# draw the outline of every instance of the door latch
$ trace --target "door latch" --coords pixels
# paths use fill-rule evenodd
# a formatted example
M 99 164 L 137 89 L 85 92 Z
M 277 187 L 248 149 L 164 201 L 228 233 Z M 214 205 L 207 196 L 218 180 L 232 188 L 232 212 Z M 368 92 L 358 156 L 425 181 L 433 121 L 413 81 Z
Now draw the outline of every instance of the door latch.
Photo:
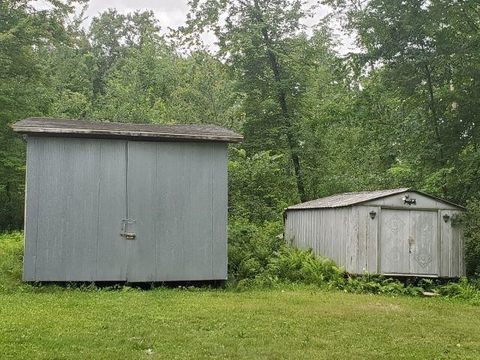
M 131 231 L 130 227 L 136 222 L 134 219 L 122 219 L 121 224 L 122 222 L 122 230 L 120 234 L 120 236 L 124 237 L 127 240 L 133 240 L 137 237 L 136 236 L 135 232 Z
M 408 239 L 409 247 L 409 253 L 412 253 L 412 246 L 414 245 L 415 241 L 413 237 L 411 235 Z

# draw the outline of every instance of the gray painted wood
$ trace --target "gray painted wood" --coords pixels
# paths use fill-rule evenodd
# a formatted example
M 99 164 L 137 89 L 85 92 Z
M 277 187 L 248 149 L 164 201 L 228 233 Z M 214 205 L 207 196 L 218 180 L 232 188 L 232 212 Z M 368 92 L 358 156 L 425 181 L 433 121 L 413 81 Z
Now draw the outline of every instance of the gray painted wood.
M 378 273 L 377 261 L 378 253 L 377 255 L 378 230 L 379 208 L 375 207 L 360 206 L 354 208 L 358 214 L 358 256 L 356 273 L 361 274 L 366 272 L 371 273 Z M 372 219 L 370 215 L 371 210 L 375 212 L 376 216 Z
M 127 279 L 132 282 L 143 281 L 217 280 L 226 278 L 226 146 L 217 147 L 210 143 L 168 143 L 128 142 L 128 216 L 136 221 L 135 226 L 137 238 L 130 242 Z M 214 210 L 214 201 L 220 206 Z
M 409 235 L 412 240 L 409 256 L 410 266 L 409 274 L 427 275 L 439 275 L 438 261 L 439 257 L 438 249 L 438 215 L 437 211 L 414 211 L 409 211 L 410 223 Z
M 66 266 L 63 255 L 63 240 L 65 209 L 66 205 L 60 200 L 60 196 L 64 191 L 66 173 L 60 168 L 64 165 L 60 155 L 64 153 L 64 143 L 63 139 L 53 139 L 49 141 L 38 139 L 37 144 L 42 155 L 41 161 L 35 166 L 38 166 L 38 178 L 33 181 L 39 181 L 38 190 L 39 188 L 39 202 L 37 211 L 41 218 L 37 219 L 37 235 L 35 274 L 35 280 L 40 281 L 44 279 L 51 279 L 51 281 L 60 281 L 66 278 Z M 29 239 L 27 236 L 26 240 L 28 243 Z
M 37 138 L 30 138 L 27 144 L 27 160 L 26 183 L 25 210 L 25 219 L 30 219 L 25 224 L 25 244 L 23 268 L 23 281 L 35 281 L 35 276 L 36 261 L 38 226 L 38 212 L 40 196 L 39 186 L 39 182 L 41 166 L 39 166 L 44 153 L 42 144 L 38 144 Z
M 455 226 L 451 219 L 455 216 L 458 216 L 461 212 L 459 211 L 443 210 L 439 212 L 438 220 L 440 231 L 440 276 L 445 277 L 459 277 L 465 275 L 464 254 L 463 229 L 459 226 Z M 443 216 L 447 215 L 451 218 L 446 222 L 444 221 Z
M 345 267 L 348 272 L 355 272 L 356 253 L 357 249 L 355 244 L 347 244 L 355 230 L 350 227 L 352 223 L 349 219 L 353 216 L 351 208 L 340 208 L 336 209 L 315 209 L 288 211 L 285 221 L 285 240 L 294 246 L 303 249 L 312 249 L 316 255 L 332 259 L 339 265 Z
M 124 140 L 28 137 L 27 181 L 24 274 L 25 281 L 126 281 L 139 282 L 185 280 L 215 280 L 226 279 L 227 256 L 226 245 L 227 210 L 227 145 L 223 143 L 201 142 L 128 142 Z M 122 219 L 134 218 L 136 223 L 128 225 L 128 231 L 137 232 L 136 240 L 127 240 L 121 236 Z
M 410 270 L 409 257 L 409 236 L 410 220 L 408 211 L 383 209 L 381 217 L 380 232 L 381 243 L 380 258 L 380 269 L 382 273 L 389 274 L 409 274 Z
M 211 160 L 212 166 L 211 176 L 212 208 L 212 231 L 213 235 L 212 240 L 212 279 L 227 279 L 227 229 L 228 199 L 227 158 L 227 144 L 212 144 L 212 156 Z
M 315 254 L 329 258 L 353 274 L 376 273 L 415 276 L 443 277 L 457 277 L 465 274 L 463 255 L 463 233 L 461 227 L 452 226 L 452 221 L 444 223 L 443 214 L 449 214 L 452 218 L 455 214 L 462 213 L 461 209 L 433 198 L 416 193 L 418 207 L 400 204 L 397 198 L 399 194 L 394 194 L 389 197 L 362 204 L 338 208 L 304 208 L 286 210 L 285 237 L 287 242 L 301 249 L 313 249 Z M 377 213 L 373 219 L 369 216 L 371 211 Z
M 25 270 L 24 279 L 30 281 L 73 281 L 120 280 L 124 277 L 121 268 L 124 246 L 119 240 L 120 227 L 119 218 L 124 216 L 125 208 L 124 192 L 125 166 L 124 145 L 117 141 L 103 140 L 89 140 L 54 138 L 29 138 L 29 144 L 27 185 L 30 189 L 30 194 L 27 198 L 27 219 Z
M 126 279 L 126 273 L 127 261 L 126 263 L 127 249 L 124 238 L 120 236 L 122 228 L 121 219 L 127 218 L 126 199 L 126 141 L 106 140 L 101 141 L 100 154 L 100 165 L 98 183 L 98 198 L 97 243 L 96 256 L 97 260 L 95 280 L 100 281 L 122 281 Z
M 442 209 L 457 210 L 458 207 L 442 201 L 420 194 L 416 192 L 407 192 L 405 193 L 397 194 L 383 198 L 369 201 L 362 205 L 369 205 L 385 207 L 391 207 L 408 210 L 414 210 L 418 208 L 423 209 L 430 209 L 435 210 Z M 404 203 L 403 197 L 407 195 L 412 199 L 416 199 L 416 205 L 409 205 Z

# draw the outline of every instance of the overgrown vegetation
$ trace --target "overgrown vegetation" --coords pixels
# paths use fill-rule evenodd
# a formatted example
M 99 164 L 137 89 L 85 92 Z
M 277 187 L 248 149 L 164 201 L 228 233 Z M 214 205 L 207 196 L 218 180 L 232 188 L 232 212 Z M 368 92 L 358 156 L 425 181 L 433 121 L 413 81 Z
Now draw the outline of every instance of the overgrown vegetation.
M 325 284 L 351 291 L 383 292 L 385 288 L 396 289 L 397 283 L 377 278 L 371 287 L 372 277 L 348 278 L 330 262 L 314 259 L 311 254 L 286 248 L 276 238 L 282 231 L 280 223 L 283 208 L 299 201 L 346 191 L 411 186 L 467 206 L 469 210 L 464 220 L 468 276 L 476 276 L 480 270 L 480 128 L 480 37 L 479 2 L 474 0 L 397 1 L 379 0 L 356 2 L 341 0 L 323 0 L 332 10 L 331 16 L 308 28 L 303 24 L 314 12 L 302 0 L 191 1 L 186 25 L 166 35 L 152 12 L 122 14 L 110 9 L 93 18 L 87 30 L 82 22 L 86 1 L 47 1 L 47 6 L 39 8 L 30 0 L 0 1 L 0 231 L 20 229 L 23 224 L 25 144 L 8 126 L 28 116 L 50 116 L 147 123 L 213 123 L 231 128 L 244 134 L 245 142 L 229 151 L 230 274 L 236 286 L 290 282 Z M 340 55 L 328 20 L 337 21 L 356 41 L 357 48 L 350 54 Z M 217 38 L 215 51 L 204 45 L 199 36 L 202 31 L 211 31 Z M 2 273 L 19 274 L 13 263 L 10 270 L 2 268 Z
M 456 298 L 468 300 L 480 306 L 480 282 L 473 279 L 469 281 L 466 278 L 444 284 L 440 281 L 423 279 L 412 282 L 404 282 L 379 275 L 367 274 L 360 276 L 349 276 L 343 269 L 338 267 L 333 261 L 315 257 L 311 251 L 299 250 L 286 245 L 281 236 L 281 225 L 277 223 L 267 223 L 263 225 L 254 225 L 245 221 L 230 223 L 229 242 L 229 286 L 235 289 L 256 288 L 272 288 L 295 284 L 306 285 L 311 285 L 327 290 L 338 290 L 355 293 L 362 293 L 417 296 L 426 291 L 440 294 L 449 298 Z
M 411 284 L 378 275 L 366 274 L 362 276 L 349 276 L 331 260 L 315 257 L 311 251 L 303 251 L 290 247 L 278 236 L 281 226 L 277 223 L 268 223 L 261 226 L 245 221 L 230 224 L 229 239 L 229 278 L 226 289 L 236 291 L 259 289 L 284 289 L 309 286 L 316 289 L 329 290 L 338 290 L 350 293 L 420 296 L 424 291 L 434 292 L 447 298 L 464 300 L 472 304 L 480 305 L 480 281 L 463 279 L 443 284 L 425 279 Z M 23 232 L 13 232 L 0 235 L 0 292 L 42 291 L 43 289 L 22 283 Z M 79 287 L 86 290 L 96 290 L 95 284 L 89 287 Z M 56 287 L 44 286 L 45 291 Z M 72 284 L 74 289 L 79 286 Z
M 465 257 L 468 275 L 479 277 L 480 275 L 480 200 L 476 199 L 472 199 L 467 204 L 468 211 L 463 219 L 462 224 L 465 228 L 465 236 L 466 240 L 465 247 Z
M 9 233 L 0 234 L 0 291 L 11 290 L 15 290 L 21 287 L 22 268 L 23 256 L 23 232 L 13 232 Z
M 191 1 L 186 25 L 166 34 L 152 12 L 119 13 L 112 9 L 96 15 L 86 29 L 82 18 L 87 1 L 48 1 L 40 8 L 31 0 L 8 0 L 0 2 L 0 231 L 20 229 L 23 224 L 25 144 L 8 126 L 28 116 L 46 116 L 146 123 L 211 123 L 229 127 L 243 134 L 246 141 L 230 151 L 229 213 L 233 223 L 247 221 L 256 225 L 280 221 L 283 208 L 294 203 L 340 192 L 410 186 L 470 207 L 467 225 L 468 274 L 477 274 L 480 264 L 478 228 L 480 216 L 478 209 L 480 165 L 480 100 L 479 3 L 473 0 L 454 2 L 447 0 L 393 2 L 389 0 L 354 2 L 339 0 L 322 0 L 333 12 L 324 20 L 302 0 Z M 356 40 L 356 49 L 348 54 L 339 54 L 330 19 Z M 209 31 L 217 38 L 216 47 L 210 48 L 201 42 L 201 31 Z M 310 16 L 317 20 L 315 25 L 303 25 Z

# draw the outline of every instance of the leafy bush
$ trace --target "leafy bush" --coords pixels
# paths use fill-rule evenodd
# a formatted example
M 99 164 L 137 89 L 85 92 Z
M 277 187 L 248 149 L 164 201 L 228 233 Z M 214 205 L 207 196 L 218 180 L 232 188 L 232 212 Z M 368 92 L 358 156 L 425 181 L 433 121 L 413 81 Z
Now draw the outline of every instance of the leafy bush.
M 451 282 L 438 288 L 438 294 L 448 297 L 466 300 L 470 300 L 476 304 L 480 304 L 480 282 L 476 281 L 470 281 L 466 278 L 462 278 L 457 282 Z
M 283 245 L 283 241 L 276 237 L 283 232 L 283 224 L 276 222 L 266 223 L 263 225 L 256 225 L 243 219 L 230 220 L 229 229 L 229 244 L 228 251 L 229 261 L 228 266 L 230 279 L 235 283 L 243 279 L 252 279 L 259 275 L 265 271 L 273 254 L 277 252 Z
M 475 199 L 467 202 L 467 210 L 468 210 L 462 220 L 465 227 L 465 258 L 467 270 L 467 275 L 472 276 L 480 276 L 480 199 Z
M 397 280 L 379 275 L 366 274 L 361 276 L 349 276 L 345 282 L 335 284 L 338 288 L 347 292 L 358 293 L 388 294 L 391 295 L 420 295 L 424 290 L 421 286 L 413 286 L 409 284 L 405 284 Z
M 348 275 L 331 260 L 316 257 L 311 250 L 299 250 L 286 245 L 280 235 L 283 228 L 282 224 L 277 222 L 267 222 L 262 225 L 252 224 L 246 220 L 236 219 L 230 221 L 229 236 L 229 287 L 234 289 L 282 287 L 289 286 L 310 286 L 356 293 L 363 293 L 416 296 L 425 291 L 431 291 L 448 298 L 465 300 L 480 305 L 480 278 L 468 280 L 464 278 L 457 282 L 450 282 L 444 285 L 430 279 L 422 279 L 416 285 L 408 284 L 376 274 L 366 274 L 359 276 Z M 33 287 L 22 283 L 23 232 L 12 232 L 0 235 L 0 291 L 15 291 L 31 289 L 35 291 L 54 290 L 58 287 Z M 84 291 L 95 291 L 98 289 L 93 285 L 79 287 L 75 285 L 71 289 L 78 289 Z M 119 286 L 124 292 L 130 288 Z
M 320 285 L 327 284 L 331 282 L 341 282 L 344 277 L 344 272 L 342 268 L 337 267 L 333 261 L 326 259 L 316 258 L 311 250 L 304 251 L 288 247 L 284 245 L 279 251 L 272 256 L 266 270 L 266 274 L 271 278 L 284 282 L 296 282 L 311 285 Z
M 23 247 L 23 232 L 12 232 L 8 233 L 0 234 L 0 291 L 15 288 L 21 285 L 22 271 Z
M 265 222 L 280 221 L 283 209 L 289 205 L 298 201 L 296 191 L 291 191 L 295 186 L 294 177 L 288 173 L 289 166 L 288 159 L 283 155 L 274 155 L 267 151 L 261 152 L 248 156 L 244 149 L 231 148 L 229 155 L 230 160 L 228 165 L 229 177 L 229 212 L 232 218 L 241 218 L 260 225 Z

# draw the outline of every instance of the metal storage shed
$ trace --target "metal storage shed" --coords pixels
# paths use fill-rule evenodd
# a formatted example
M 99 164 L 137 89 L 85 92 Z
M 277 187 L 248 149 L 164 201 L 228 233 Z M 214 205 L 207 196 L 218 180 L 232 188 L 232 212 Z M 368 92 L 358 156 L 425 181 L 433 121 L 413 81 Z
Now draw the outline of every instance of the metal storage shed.
M 229 130 L 209 125 L 152 125 L 97 122 L 93 123 L 75 120 L 33 118 L 20 121 L 13 125 L 13 130 L 27 135 L 27 163 L 24 274 L 24 281 L 126 281 L 133 282 L 223 280 L 227 275 L 227 143 L 241 141 L 241 136 Z
M 454 277 L 465 276 L 463 236 L 462 228 L 453 221 L 465 209 L 460 206 L 408 188 L 340 194 L 288 207 L 285 212 L 285 239 L 298 247 L 304 249 L 310 248 L 318 255 L 330 258 L 351 274 L 374 273 L 399 276 Z

